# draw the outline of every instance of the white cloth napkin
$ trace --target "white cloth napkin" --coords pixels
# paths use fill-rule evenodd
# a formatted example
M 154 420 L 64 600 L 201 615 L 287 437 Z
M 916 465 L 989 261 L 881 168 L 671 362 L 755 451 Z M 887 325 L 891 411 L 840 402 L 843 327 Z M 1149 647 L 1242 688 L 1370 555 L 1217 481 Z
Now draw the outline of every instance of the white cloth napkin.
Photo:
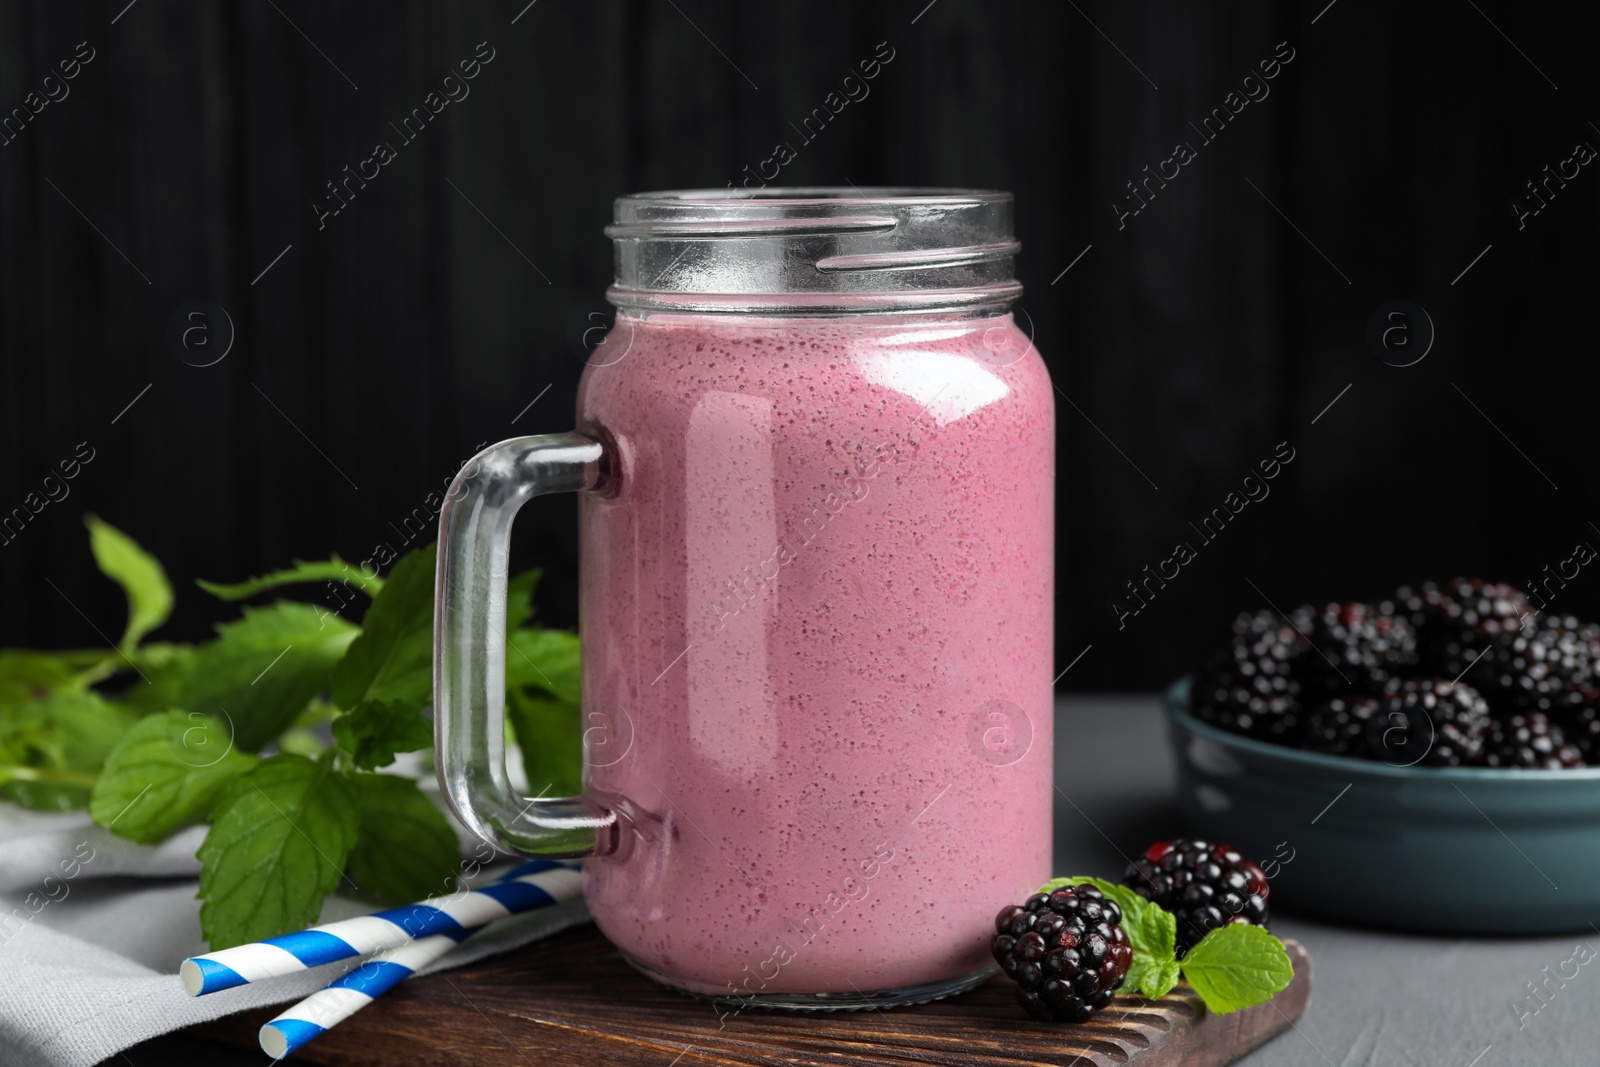
M 39 814 L 0 802 L 0 1063 L 8 1067 L 87 1067 L 151 1037 L 251 1008 L 297 1000 L 325 985 L 358 961 L 348 961 L 195 999 L 185 993 L 176 974 L 182 959 L 207 951 L 199 926 L 197 851 L 206 829 L 193 827 L 159 846 L 137 846 L 96 827 L 81 813 Z M 428 971 L 461 965 L 529 943 L 589 919 L 581 899 L 501 921 L 468 940 Z M 319 921 L 334 921 L 373 911 L 369 904 L 330 896 Z M 473 882 L 490 881 L 510 865 L 501 864 Z

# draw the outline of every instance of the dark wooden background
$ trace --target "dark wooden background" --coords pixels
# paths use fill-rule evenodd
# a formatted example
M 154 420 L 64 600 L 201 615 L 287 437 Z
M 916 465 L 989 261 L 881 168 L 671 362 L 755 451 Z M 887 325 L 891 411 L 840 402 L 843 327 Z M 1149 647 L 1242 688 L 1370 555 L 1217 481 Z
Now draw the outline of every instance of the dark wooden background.
M 1597 165 L 1587 166 L 1520 232 L 1508 202 L 1581 139 L 1600 148 L 1595 9 L 1473 0 L 1166 3 L 728 3 L 711 0 L 434 4 L 7 2 L 0 8 L 0 108 L 9 113 L 85 40 L 96 56 L 0 153 L 0 513 L 18 506 L 84 440 L 96 458 L 0 552 L 0 644 L 89 646 L 121 627 L 116 591 L 90 567 L 81 515 L 90 510 L 131 532 L 165 561 L 181 592 L 169 636 L 196 637 L 225 615 L 191 580 L 240 578 L 297 557 L 365 559 L 379 541 L 404 548 L 397 526 L 484 440 L 568 428 L 583 354 L 578 338 L 610 278 L 610 199 L 630 190 L 724 184 L 757 162 L 884 40 L 896 58 L 783 172 L 784 182 L 996 186 L 1016 193 L 1025 310 L 1066 401 L 1059 405 L 1059 666 L 1092 645 L 1061 687 L 1153 689 L 1193 663 L 1238 609 L 1380 594 L 1400 582 L 1463 572 L 1526 580 L 1600 538 L 1594 439 Z M 1157 562 L 1281 440 L 1297 449 L 1294 463 L 1123 630 L 1109 606 L 1124 582 Z M 496 57 L 428 129 L 319 232 L 311 205 L 346 164 L 354 166 L 482 40 Z M 1119 230 L 1111 202 L 1156 162 L 1283 40 L 1296 58 L 1145 210 Z M 549 570 L 540 607 L 553 622 L 575 620 L 573 501 L 532 504 L 519 527 L 518 560 Z M 1386 366 L 1363 338 L 1371 310 L 1396 298 L 1426 307 L 1438 337 L 1420 365 Z M 165 339 L 174 312 L 196 299 L 224 307 L 237 335 L 226 358 L 209 368 Z M 1583 570 L 1555 603 L 1577 611 L 1600 606 L 1600 575 Z

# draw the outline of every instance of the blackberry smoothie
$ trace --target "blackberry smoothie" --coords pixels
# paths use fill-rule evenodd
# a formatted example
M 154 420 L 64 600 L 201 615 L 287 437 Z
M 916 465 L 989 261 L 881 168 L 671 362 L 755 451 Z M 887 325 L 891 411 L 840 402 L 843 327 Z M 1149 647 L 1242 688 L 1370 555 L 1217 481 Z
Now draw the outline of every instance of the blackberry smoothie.
M 999 190 L 850 187 L 656 191 L 617 198 L 612 226 L 617 319 L 580 380 L 576 430 L 503 440 L 475 456 L 456 478 L 441 510 L 435 614 L 435 743 L 441 790 L 457 819 L 488 843 L 529 856 L 585 856 L 586 892 L 593 919 L 637 968 L 666 985 L 718 999 L 718 1010 L 889 1007 L 961 993 L 992 974 L 992 916 L 1048 879 L 1051 861 L 1054 406 L 1047 370 L 1009 313 L 1018 297 L 1011 195 Z M 584 789 L 578 797 L 527 797 L 506 771 L 506 624 L 511 522 L 529 497 L 579 491 Z
M 588 860 L 587 897 L 597 924 L 640 968 L 683 989 L 724 996 L 912 990 L 983 973 L 994 912 L 1050 877 L 1054 446 L 1052 387 L 1042 362 L 1009 316 L 955 312 L 788 317 L 624 310 L 579 387 L 579 431 L 604 442 L 612 464 L 605 491 L 584 496 L 580 510 L 584 713 L 607 730 L 604 760 L 590 756 L 588 793 L 612 799 L 622 816 L 616 851 Z

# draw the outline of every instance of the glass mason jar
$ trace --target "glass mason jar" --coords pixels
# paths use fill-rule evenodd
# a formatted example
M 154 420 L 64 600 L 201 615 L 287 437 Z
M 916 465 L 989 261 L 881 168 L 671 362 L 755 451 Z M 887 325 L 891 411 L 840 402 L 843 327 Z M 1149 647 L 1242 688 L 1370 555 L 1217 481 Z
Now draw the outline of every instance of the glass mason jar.
M 595 922 L 635 967 L 664 984 L 735 1005 L 825 1009 L 920 1002 L 977 985 L 991 973 L 992 916 L 1049 878 L 1051 857 L 1054 402 L 1047 370 L 1008 310 L 1017 295 L 1009 193 L 964 190 L 769 188 L 747 197 L 716 190 L 629 195 L 615 202 L 616 322 L 582 376 L 575 433 L 517 438 L 487 448 L 459 475 L 441 519 L 436 634 L 436 714 L 439 778 L 458 817 L 491 844 L 533 856 L 586 856 L 586 897 Z M 585 785 L 582 797 L 527 799 L 512 790 L 504 766 L 503 684 L 508 533 L 515 511 L 533 494 L 581 491 L 581 618 Z

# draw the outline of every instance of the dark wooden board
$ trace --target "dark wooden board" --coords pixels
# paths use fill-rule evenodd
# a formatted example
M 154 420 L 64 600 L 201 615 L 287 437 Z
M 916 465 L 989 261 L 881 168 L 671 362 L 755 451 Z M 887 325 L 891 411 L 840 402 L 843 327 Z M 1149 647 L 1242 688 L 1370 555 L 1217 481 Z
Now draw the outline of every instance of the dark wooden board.
M 1298 942 L 1286 941 L 1295 971 L 1293 983 L 1270 1003 L 1227 1016 L 1209 1015 L 1186 984 L 1157 1002 L 1120 995 L 1112 1007 L 1081 1025 L 1043 1025 L 1024 1016 L 1014 1001 L 1014 986 L 1002 977 L 957 998 L 911 1008 L 800 1014 L 745 1011 L 722 1022 L 711 1004 L 665 990 L 632 970 L 593 926 L 584 926 L 470 967 L 412 980 L 313 1042 L 295 1058 L 332 1067 L 427 1067 L 470 1063 L 484 1067 L 593 1067 L 597 1064 L 696 1067 L 706 1064 L 861 1067 L 911 1063 L 956 1067 L 1013 1067 L 1024 1064 L 1162 1067 L 1221 1067 L 1287 1029 L 1307 1008 L 1312 982 L 1310 959 Z M 279 1009 L 246 1012 L 196 1029 L 198 1033 L 254 1046 L 257 1029 Z

